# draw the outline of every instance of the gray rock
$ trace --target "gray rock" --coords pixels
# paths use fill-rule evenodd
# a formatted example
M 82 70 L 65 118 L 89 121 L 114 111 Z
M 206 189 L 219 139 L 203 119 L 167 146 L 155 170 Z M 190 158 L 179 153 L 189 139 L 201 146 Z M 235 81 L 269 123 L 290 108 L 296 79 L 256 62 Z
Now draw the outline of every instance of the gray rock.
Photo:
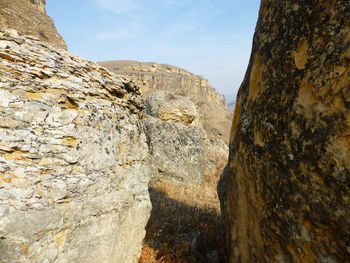
M 153 179 L 156 180 L 161 178 L 174 180 L 183 183 L 200 183 L 207 178 L 215 175 L 218 171 L 220 165 L 219 162 L 225 162 L 227 158 L 227 154 L 228 150 L 226 145 L 222 139 L 215 136 L 208 136 L 204 129 L 201 127 L 187 126 L 180 123 L 169 121 L 162 121 L 156 118 L 150 117 L 145 119 L 146 133 L 154 166 L 159 170 Z
M 0 262 L 22 263 L 111 262 L 133 263 L 137 261 L 151 207 L 148 190 L 149 174 L 148 159 L 148 149 L 142 121 L 143 112 L 142 100 L 137 87 L 127 79 L 117 77 L 96 64 L 76 57 L 67 52 L 38 41 L 18 36 L 10 31 L 0 31 L 0 52 L 1 56 L 0 65 Z M 18 43 L 15 51 L 11 46 L 3 43 Z

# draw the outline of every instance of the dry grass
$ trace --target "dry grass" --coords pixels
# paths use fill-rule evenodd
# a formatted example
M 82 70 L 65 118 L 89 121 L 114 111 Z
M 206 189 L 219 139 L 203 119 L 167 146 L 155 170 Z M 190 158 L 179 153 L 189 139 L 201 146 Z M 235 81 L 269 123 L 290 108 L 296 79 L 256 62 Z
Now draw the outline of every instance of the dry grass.
M 197 263 L 225 262 L 224 249 L 224 232 L 223 223 L 220 214 L 220 208 L 216 190 L 218 175 L 207 180 L 204 184 L 191 184 L 183 185 L 167 181 L 158 182 L 150 188 L 150 192 L 153 208 L 150 220 L 146 228 L 147 233 L 145 238 L 141 257 L 139 263 Z M 209 259 L 214 256 L 218 257 L 219 261 Z

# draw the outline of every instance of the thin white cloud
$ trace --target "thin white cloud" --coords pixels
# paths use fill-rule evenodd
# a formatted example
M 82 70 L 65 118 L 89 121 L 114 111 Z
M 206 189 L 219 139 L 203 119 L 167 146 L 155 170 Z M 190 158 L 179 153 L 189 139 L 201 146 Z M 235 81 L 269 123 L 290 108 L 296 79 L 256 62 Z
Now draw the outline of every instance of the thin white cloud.
M 162 58 L 179 57 L 186 57 L 190 56 L 193 52 L 193 48 L 189 47 L 179 47 L 172 45 L 168 45 L 159 43 L 155 48 L 152 53 L 153 56 L 156 57 Z
M 182 7 L 192 5 L 200 5 L 214 0 L 94 0 L 98 7 L 119 15 L 120 14 L 128 13 L 140 9 L 155 9 L 161 6 L 165 7 L 174 8 Z
M 136 10 L 136 9 L 140 8 L 140 6 L 137 2 L 139 1 L 131 0 L 95 0 L 96 3 L 99 8 L 104 9 L 116 14 L 121 14 Z
M 127 28 L 125 27 L 114 28 L 113 30 L 101 32 L 96 35 L 96 40 L 101 41 L 102 41 L 125 40 L 135 38 L 141 36 L 142 32 L 143 32 L 142 27 L 142 26 L 136 23 L 130 24 Z

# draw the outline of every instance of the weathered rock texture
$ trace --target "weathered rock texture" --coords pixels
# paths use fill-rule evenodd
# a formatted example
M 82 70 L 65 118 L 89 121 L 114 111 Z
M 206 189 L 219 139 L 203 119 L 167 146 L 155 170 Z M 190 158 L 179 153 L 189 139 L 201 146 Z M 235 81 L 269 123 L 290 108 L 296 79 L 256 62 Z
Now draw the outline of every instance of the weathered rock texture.
M 50 17 L 46 15 L 45 5 L 46 1 L 44 0 L 0 0 L 0 28 L 11 28 L 17 30 L 20 34 L 25 35 L 30 35 L 35 37 L 43 41 L 46 41 L 59 48 L 65 49 L 67 48 L 65 43 L 61 36 L 58 33 L 54 25 L 53 21 Z
M 263 0 L 254 40 L 252 55 L 246 76 L 239 92 L 232 128 L 229 164 L 221 183 L 222 206 L 227 219 L 229 262 L 313 262 L 324 263 L 349 262 L 350 256 L 350 136 L 350 106 L 349 102 L 350 88 L 350 2 L 337 0 L 323 1 L 273 1 Z
M 141 119 L 143 113 L 142 99 L 137 87 L 126 79 L 118 78 L 96 64 L 76 57 L 63 50 L 53 48 L 49 45 L 14 35 L 9 32 L 0 31 L 0 262 L 22 263 L 105 262 L 136 262 L 144 234 L 144 229 L 150 213 L 150 204 L 148 190 L 148 168 L 145 160 L 148 149 Z
M 210 103 L 212 102 L 218 105 L 225 106 L 225 100 L 223 96 L 217 93 L 217 91 L 208 84 L 208 80 L 193 74 L 185 70 L 171 65 L 151 63 L 151 62 L 145 63 L 133 61 L 107 61 L 100 63 L 113 72 L 123 75 L 130 75 L 131 79 L 140 84 L 141 92 L 148 95 L 158 90 L 167 90 L 173 92 L 175 91 L 184 93 L 186 95 L 194 95 L 206 102 Z
M 159 179 L 170 179 L 182 183 L 201 183 L 205 180 L 218 174 L 221 163 L 227 160 L 227 154 L 228 150 L 226 145 L 218 134 L 207 133 L 202 127 L 187 126 L 180 123 L 169 121 L 162 121 L 156 118 L 148 117 L 145 122 L 150 149 L 151 154 L 158 173 L 152 173 L 156 182 Z
M 151 116 L 158 118 L 163 121 L 171 121 L 181 123 L 185 125 L 198 126 L 202 126 L 202 118 L 199 113 L 196 105 L 192 102 L 190 98 L 172 93 L 163 91 L 159 91 L 154 93 L 146 99 L 145 98 L 146 113 Z
M 160 179 L 169 179 L 181 183 L 201 183 L 207 179 L 214 177 L 221 172 L 222 167 L 222 163 L 227 161 L 228 148 L 216 130 L 208 131 L 204 130 L 200 125 L 200 117 L 196 105 L 192 103 L 188 97 L 181 96 L 170 92 L 158 91 L 145 100 L 146 108 L 149 117 L 145 119 L 146 133 L 155 171 L 153 175 L 152 181 L 156 181 Z
M 209 85 L 208 80 L 193 74 L 183 69 L 169 65 L 152 63 L 144 63 L 133 61 L 108 61 L 99 63 L 111 71 L 115 73 L 126 77 L 134 81 L 137 85 L 141 87 L 141 92 L 144 98 L 146 98 L 156 91 L 168 91 L 180 95 L 190 97 L 193 102 L 198 105 L 198 109 L 203 117 L 203 125 L 206 130 L 210 130 L 214 128 L 218 129 L 224 140 L 228 143 L 229 136 L 230 118 L 230 113 L 227 111 L 224 97 L 218 93 L 214 88 Z

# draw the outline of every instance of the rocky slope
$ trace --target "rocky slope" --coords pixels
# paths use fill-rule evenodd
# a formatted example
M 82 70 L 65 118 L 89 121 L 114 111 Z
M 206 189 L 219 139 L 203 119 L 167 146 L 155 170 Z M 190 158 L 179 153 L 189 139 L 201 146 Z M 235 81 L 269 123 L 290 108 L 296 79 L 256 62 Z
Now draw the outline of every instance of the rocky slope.
M 46 15 L 45 6 L 45 0 L 0 0 L 0 28 L 12 28 L 16 30 L 23 35 L 30 35 L 35 37 L 43 41 L 48 42 L 55 46 L 59 48 L 66 49 L 66 45 L 64 41 L 55 28 L 52 19 Z
M 141 92 L 144 98 L 146 98 L 156 91 L 168 91 L 180 95 L 189 97 L 198 107 L 199 112 L 203 115 L 203 125 L 206 130 L 210 130 L 214 128 L 218 129 L 224 140 L 228 143 L 229 135 L 229 128 L 231 123 L 230 118 L 230 114 L 227 110 L 225 100 L 223 96 L 217 93 L 215 89 L 209 85 L 208 80 L 193 74 L 183 69 L 169 65 L 152 63 L 145 63 L 133 61 L 107 61 L 99 63 L 104 66 L 109 70 L 119 75 L 125 76 L 135 82 L 141 88 Z
M 38 41 L 18 36 L 12 31 L 0 31 L 0 248 L 0 262 L 56 263 L 71 262 L 136 262 L 140 249 L 151 207 L 148 192 L 149 168 L 146 160 L 148 149 L 142 121 L 143 111 L 142 101 L 138 88 L 128 80 L 115 76 L 96 64 L 76 57 L 67 52 Z
M 322 262 L 333 263 L 348 262 L 350 257 L 350 146 L 349 142 L 350 126 L 350 106 L 349 102 L 350 86 L 349 70 L 350 66 L 350 2 L 337 0 L 323 1 L 271 1 L 263 0 L 261 6 L 250 63 L 238 96 L 232 128 L 229 163 L 221 182 L 220 189 L 223 210 L 226 216 L 229 262 Z

